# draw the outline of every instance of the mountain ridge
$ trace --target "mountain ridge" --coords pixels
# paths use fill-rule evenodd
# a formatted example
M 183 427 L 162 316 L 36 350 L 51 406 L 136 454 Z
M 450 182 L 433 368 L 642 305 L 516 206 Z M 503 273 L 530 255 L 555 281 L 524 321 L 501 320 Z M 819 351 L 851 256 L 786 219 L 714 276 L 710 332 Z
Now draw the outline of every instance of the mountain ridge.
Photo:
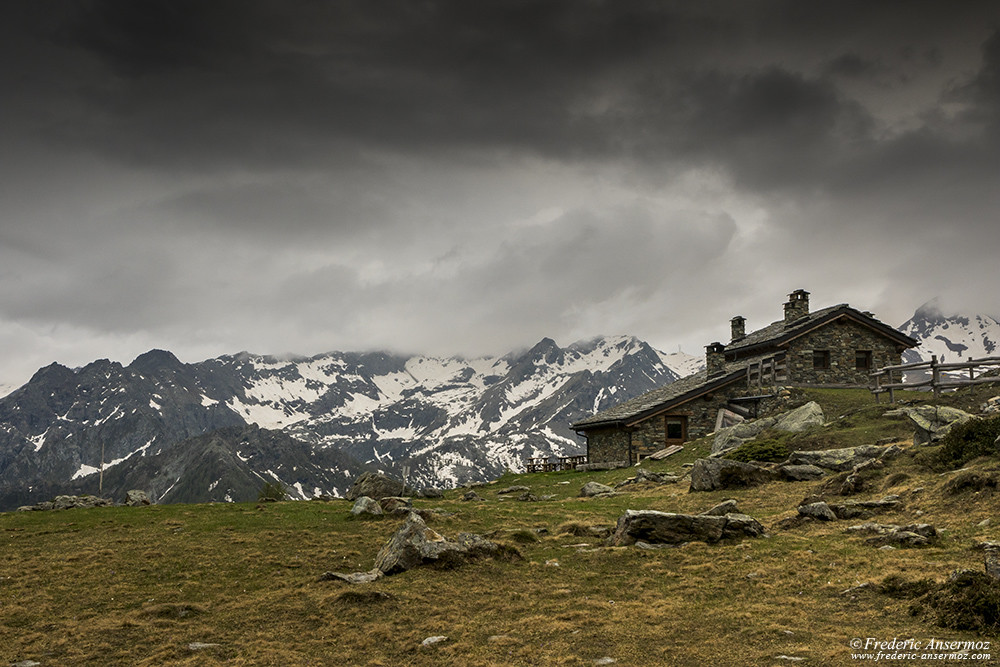
M 55 363 L 38 370 L 28 383 L 0 399 L 0 509 L 46 499 L 38 495 L 95 487 L 102 465 L 107 490 L 130 484 L 150 487 L 159 500 L 209 501 L 222 482 L 214 478 L 199 495 L 180 478 L 206 476 L 180 464 L 192 458 L 191 448 L 212 446 L 242 472 L 230 486 L 244 497 L 250 480 L 275 479 L 290 487 L 295 498 L 343 494 L 353 476 L 366 469 L 380 469 L 400 476 L 405 466 L 414 485 L 449 486 L 496 477 L 509 468 L 518 470 L 527 456 L 558 456 L 582 453 L 582 444 L 568 425 L 585 414 L 674 380 L 680 373 L 699 361 L 685 354 L 668 355 L 629 335 L 582 340 L 563 349 L 546 337 L 524 352 L 472 359 L 372 352 L 335 352 L 306 357 L 276 357 L 241 352 L 187 365 L 167 350 L 149 350 L 126 365 L 102 358 L 75 370 Z M 312 452 L 295 470 L 283 470 L 254 461 L 235 463 L 225 439 L 197 441 L 221 429 L 250 427 L 281 434 L 289 451 Z M 147 469 L 154 460 L 163 468 L 184 469 L 173 490 Z M 310 456 L 326 464 L 305 465 Z

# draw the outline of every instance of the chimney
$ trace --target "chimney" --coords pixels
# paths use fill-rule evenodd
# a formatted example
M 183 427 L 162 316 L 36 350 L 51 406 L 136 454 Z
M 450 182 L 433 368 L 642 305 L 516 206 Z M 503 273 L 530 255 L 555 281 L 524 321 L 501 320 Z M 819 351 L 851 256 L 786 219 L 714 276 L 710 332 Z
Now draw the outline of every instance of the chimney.
M 809 292 L 799 289 L 789 295 L 789 301 L 784 304 L 784 323 L 787 325 L 809 315 Z
M 743 339 L 745 336 L 745 327 L 746 319 L 741 316 L 736 316 L 731 319 L 731 342 L 736 342 Z
M 706 366 L 707 374 L 709 378 L 722 374 L 725 370 L 725 346 L 718 341 L 706 346 Z

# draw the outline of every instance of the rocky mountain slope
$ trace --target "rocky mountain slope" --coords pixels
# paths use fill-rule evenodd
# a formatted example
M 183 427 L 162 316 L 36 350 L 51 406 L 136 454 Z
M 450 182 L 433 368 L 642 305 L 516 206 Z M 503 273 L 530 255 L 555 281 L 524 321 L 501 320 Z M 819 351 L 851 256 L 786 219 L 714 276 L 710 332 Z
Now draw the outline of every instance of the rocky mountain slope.
M 970 357 L 977 359 L 990 356 L 1000 356 L 1000 322 L 994 317 L 982 314 L 978 315 L 947 314 L 943 312 L 937 300 L 932 300 L 918 308 L 912 317 L 900 326 L 899 330 L 921 342 L 920 347 L 904 352 L 904 362 L 930 361 L 935 354 L 939 362 L 950 363 L 965 361 Z
M 667 355 L 632 337 L 615 337 L 575 343 L 564 349 L 546 338 L 526 352 L 473 360 L 373 353 L 338 353 L 284 360 L 243 353 L 184 365 L 169 352 L 151 350 L 127 366 L 101 359 L 75 371 L 55 363 L 38 371 L 29 383 L 0 399 L 0 510 L 48 499 L 58 492 L 97 492 L 100 466 L 106 493 L 144 487 L 159 501 L 245 500 L 266 481 L 281 480 L 295 498 L 342 494 L 354 476 L 366 469 L 380 469 L 401 476 L 405 470 L 414 486 L 448 486 L 496 477 L 508 468 L 519 470 L 527 456 L 579 455 L 583 447 L 567 425 L 585 415 L 671 381 L 696 369 L 701 360 L 681 353 Z

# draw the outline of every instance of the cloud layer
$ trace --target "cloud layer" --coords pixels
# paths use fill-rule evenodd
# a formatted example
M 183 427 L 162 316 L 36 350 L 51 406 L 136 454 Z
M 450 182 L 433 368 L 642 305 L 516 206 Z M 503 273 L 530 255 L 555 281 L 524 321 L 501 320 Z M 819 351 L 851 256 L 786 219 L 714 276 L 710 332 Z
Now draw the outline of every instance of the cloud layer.
M 746 315 L 752 328 L 777 319 L 786 293 L 808 288 L 818 306 L 848 301 L 898 324 L 934 295 L 955 308 L 1000 313 L 995 294 L 1000 133 L 1000 11 L 994 3 L 730 3 L 557 1 L 340 3 L 215 0 L 208 2 L 97 0 L 83 3 L 7 3 L 0 11 L 0 141 L 0 309 L 1 381 L 24 382 L 34 369 L 55 360 L 74 365 L 99 357 L 127 360 L 151 346 L 169 348 L 188 361 L 244 349 L 273 353 L 375 348 L 466 354 L 501 352 L 550 336 L 563 342 L 604 333 L 632 333 L 666 348 L 701 353 L 700 345 L 726 336 L 731 315 Z

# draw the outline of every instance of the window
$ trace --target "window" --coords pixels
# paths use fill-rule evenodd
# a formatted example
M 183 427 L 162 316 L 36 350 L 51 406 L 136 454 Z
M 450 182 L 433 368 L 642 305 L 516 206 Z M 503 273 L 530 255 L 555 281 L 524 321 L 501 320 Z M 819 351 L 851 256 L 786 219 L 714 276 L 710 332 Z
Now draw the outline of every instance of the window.
M 829 350 L 813 350 L 813 365 L 814 369 L 830 369 L 830 354 Z
M 666 440 L 684 440 L 685 436 L 685 424 L 683 419 L 671 418 L 666 418 Z
M 856 369 L 860 371 L 867 371 L 871 370 L 873 366 L 872 361 L 872 351 L 868 350 L 856 350 Z

